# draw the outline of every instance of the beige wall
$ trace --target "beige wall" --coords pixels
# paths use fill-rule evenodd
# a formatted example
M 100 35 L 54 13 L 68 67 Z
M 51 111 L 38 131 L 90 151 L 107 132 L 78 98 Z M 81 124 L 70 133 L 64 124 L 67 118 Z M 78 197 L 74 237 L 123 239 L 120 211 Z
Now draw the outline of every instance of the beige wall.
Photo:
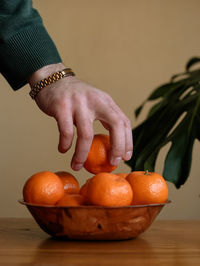
M 172 74 L 183 71 L 184 64 L 191 56 L 200 55 L 200 1 L 196 0 L 75 0 L 60 0 L 56 1 L 50 0 L 35 0 L 34 5 L 40 11 L 48 30 L 55 42 L 65 63 L 73 68 L 78 77 L 109 93 L 131 120 L 134 127 L 138 122 L 134 120 L 133 111 L 149 94 L 156 86 L 169 80 Z M 58 134 L 55 121 L 42 113 L 28 95 L 29 88 L 26 86 L 17 92 L 13 92 L 4 79 L 0 77 L 1 94 L 0 101 L 0 119 L 1 127 L 0 150 L 1 187 L 0 216 L 7 216 L 24 217 L 29 216 L 28 211 L 22 206 L 18 204 L 17 200 L 22 197 L 22 188 L 25 181 L 29 176 L 38 171 L 45 170 L 55 171 L 60 170 L 72 171 L 69 166 L 73 150 L 65 155 L 59 154 L 57 150 Z M 176 190 L 173 184 L 169 184 L 171 204 L 162 211 L 159 218 L 176 219 L 200 218 L 200 182 L 198 166 L 200 161 L 199 150 L 199 143 L 196 143 L 194 151 L 192 169 L 189 179 L 181 189 Z M 81 183 L 89 176 L 85 169 L 75 174 Z M 166 149 L 164 149 L 157 164 L 157 171 L 162 172 L 163 159 Z M 118 171 L 129 171 L 128 167 L 122 163 Z M 95 126 L 96 132 L 104 132 L 97 122 Z

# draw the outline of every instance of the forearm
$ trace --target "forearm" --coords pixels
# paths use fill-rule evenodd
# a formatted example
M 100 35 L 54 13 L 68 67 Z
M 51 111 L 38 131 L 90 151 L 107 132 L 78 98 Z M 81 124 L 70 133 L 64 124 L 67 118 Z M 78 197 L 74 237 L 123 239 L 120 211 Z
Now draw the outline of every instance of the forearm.
M 28 77 L 38 70 L 48 65 L 60 63 L 61 59 L 54 44 L 43 25 L 41 17 L 36 10 L 32 8 L 32 0 L 14 0 L 10 1 L 6 0 L 0 0 L 0 29 L 1 27 L 0 36 L 0 71 L 7 80 L 13 89 L 16 90 L 26 84 Z

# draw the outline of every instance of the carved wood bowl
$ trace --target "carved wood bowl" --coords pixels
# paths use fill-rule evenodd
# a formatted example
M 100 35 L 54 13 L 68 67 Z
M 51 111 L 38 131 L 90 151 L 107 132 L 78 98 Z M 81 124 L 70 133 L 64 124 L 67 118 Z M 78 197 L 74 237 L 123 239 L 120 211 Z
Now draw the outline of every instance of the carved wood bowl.
M 134 238 L 141 234 L 150 226 L 155 218 L 166 204 L 171 201 L 161 204 L 139 205 L 134 206 L 114 207 L 92 206 L 74 206 L 70 207 L 56 206 L 44 206 L 27 203 L 23 201 L 18 201 L 22 204 L 26 206 L 42 230 L 54 237 L 60 237 L 68 239 L 89 240 L 121 240 Z

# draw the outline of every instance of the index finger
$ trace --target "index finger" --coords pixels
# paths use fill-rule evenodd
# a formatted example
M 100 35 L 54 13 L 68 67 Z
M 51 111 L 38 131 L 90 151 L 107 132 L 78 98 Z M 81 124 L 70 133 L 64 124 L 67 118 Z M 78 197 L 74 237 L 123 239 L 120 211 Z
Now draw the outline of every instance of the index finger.
M 75 118 L 77 130 L 77 138 L 75 150 L 72 160 L 71 165 L 72 169 L 76 171 L 80 170 L 83 166 L 83 165 L 87 158 L 88 154 L 93 138 L 94 135 L 93 130 L 93 124 L 92 126 L 93 121 L 91 121 L 85 113 L 83 110 L 83 112 L 79 111 L 78 113 L 77 111 Z

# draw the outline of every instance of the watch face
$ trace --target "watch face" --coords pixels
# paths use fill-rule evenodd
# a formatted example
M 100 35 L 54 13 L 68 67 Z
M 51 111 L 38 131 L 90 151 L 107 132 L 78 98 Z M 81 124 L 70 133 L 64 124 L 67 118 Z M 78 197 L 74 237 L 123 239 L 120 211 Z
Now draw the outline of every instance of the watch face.
M 63 76 L 75 76 L 75 75 L 71 68 L 67 68 L 62 71 Z

